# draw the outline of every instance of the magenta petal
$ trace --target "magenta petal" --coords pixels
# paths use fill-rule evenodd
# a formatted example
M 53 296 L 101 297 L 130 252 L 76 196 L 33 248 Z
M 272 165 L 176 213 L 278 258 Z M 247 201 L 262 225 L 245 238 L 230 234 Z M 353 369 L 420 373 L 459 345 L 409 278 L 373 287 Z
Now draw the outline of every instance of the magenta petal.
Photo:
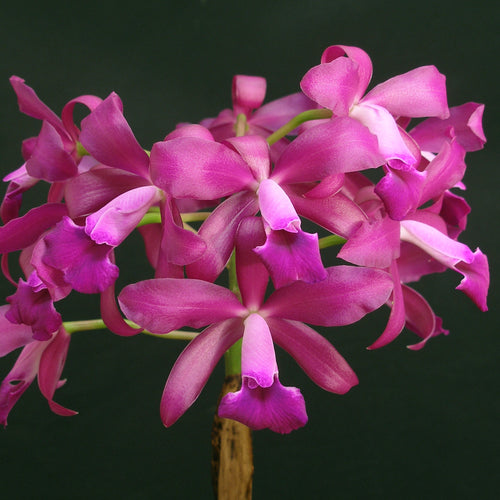
M 74 108 L 76 104 L 82 104 L 92 111 L 102 102 L 102 99 L 96 96 L 90 95 L 83 95 L 69 101 L 64 107 L 61 114 L 61 118 L 65 128 L 71 135 L 73 140 L 76 141 L 79 137 L 80 132 L 78 128 L 74 123 L 73 114 Z
M 406 318 L 405 305 L 402 286 L 400 280 L 397 263 L 393 261 L 390 266 L 391 274 L 393 279 L 394 285 L 393 291 L 387 305 L 391 306 L 391 311 L 387 325 L 382 334 L 367 349 L 376 349 L 384 346 L 390 343 L 400 334 L 404 327 Z
M 100 304 L 101 316 L 108 329 L 114 333 L 121 336 L 132 336 L 142 332 L 143 328 L 133 328 L 123 318 L 116 302 L 115 293 L 115 284 L 113 283 L 100 294 Z
M 30 325 L 32 328 L 34 340 L 49 340 L 54 332 L 58 330 L 62 323 L 61 315 L 55 309 L 52 298 L 46 288 L 38 290 L 34 289 L 31 285 L 20 279 L 17 291 L 6 299 L 12 306 L 6 314 L 6 318 L 12 323 Z
M 85 231 L 88 236 L 98 244 L 107 244 L 111 246 L 118 246 L 132 232 L 151 206 L 155 204 L 159 200 L 160 196 L 158 189 L 154 186 L 146 186 L 133 189 L 118 196 L 98 211 L 88 216 L 85 223 Z
M 175 198 L 193 198 L 203 200 L 217 199 L 251 187 L 256 186 L 256 182 L 248 166 L 236 152 L 224 145 L 216 142 L 195 137 L 180 137 L 175 139 L 154 143 L 151 153 L 151 175 L 154 183 Z
M 1 218 L 4 224 L 17 217 L 18 217 L 22 202 L 23 193 L 27 191 L 39 181 L 28 175 L 26 171 L 26 166 L 25 164 L 20 167 L 3 178 L 4 182 L 9 182 L 5 195 L 0 206 L 0 212 Z
M 323 389 L 338 394 L 343 394 L 349 391 L 354 385 L 358 384 L 358 378 L 346 361 L 332 345 L 321 335 L 309 327 L 299 322 L 269 317 L 266 320 L 270 328 L 274 342 L 290 354 L 313 382 Z
M 372 76 L 372 63 L 370 58 L 366 52 L 358 47 L 341 45 L 334 45 L 325 49 L 322 55 L 321 60 L 322 63 L 328 63 L 340 57 L 346 56 L 358 65 L 359 85 L 355 100 L 359 100 L 367 88 Z
M 266 82 L 265 78 L 257 76 L 239 75 L 234 75 L 232 82 L 232 98 L 234 111 L 236 114 L 243 113 L 247 113 L 253 109 L 258 108 L 263 102 L 266 92 Z
M 478 248 L 474 253 L 467 246 L 448 237 L 433 227 L 417 221 L 401 221 L 401 238 L 419 247 L 442 264 L 461 273 L 464 277 L 457 289 L 464 291 L 476 304 L 483 311 L 487 310 L 486 300 L 489 284 L 489 270 L 487 258 Z
M 125 287 L 119 295 L 119 303 L 126 316 L 137 324 L 154 333 L 164 334 L 181 327 L 186 326 L 198 328 L 233 317 L 245 315 L 246 309 L 231 291 L 218 285 L 200 280 L 163 278 L 142 281 Z
M 299 229 L 296 233 L 285 231 L 270 231 L 264 245 L 256 247 L 254 251 L 259 255 L 269 271 L 275 288 L 279 288 L 297 280 L 302 280 L 309 283 L 321 281 L 327 277 L 327 273 L 322 264 L 318 241 L 318 235 L 307 233 Z
M 278 372 L 273 343 L 270 331 L 265 319 L 257 313 L 252 313 L 244 321 L 244 330 L 242 346 L 242 360 L 241 364 L 242 376 L 246 378 L 249 388 L 252 389 L 258 386 L 265 388 L 271 387 Z
M 380 154 L 377 139 L 368 129 L 353 118 L 343 117 L 333 119 L 309 129 L 297 137 L 285 150 L 278 160 L 272 174 L 271 178 L 280 184 L 317 181 L 333 174 L 357 171 L 378 167 L 384 163 L 384 159 Z
M 61 135 L 65 136 L 66 132 L 60 119 L 52 110 L 40 100 L 32 88 L 26 85 L 24 79 L 13 75 L 9 80 L 17 96 L 20 111 L 27 115 L 40 120 L 44 120 L 51 124 Z
M 6 426 L 7 424 L 7 418 L 12 408 L 26 390 L 31 384 L 37 375 L 40 359 L 50 340 L 48 341 L 35 341 L 27 345 L 22 351 L 13 367 L 0 385 L 0 424 Z
M 335 234 L 346 237 L 352 234 L 359 226 L 359 224 L 367 220 L 366 216 L 362 209 L 353 201 L 341 192 L 335 195 L 324 198 L 307 198 L 303 195 L 308 192 L 302 188 L 294 187 L 295 189 L 287 188 L 286 191 L 298 213 L 302 216 L 307 218 Z
M 399 170 L 388 167 L 385 175 L 377 184 L 375 188 L 375 192 L 382 200 L 390 218 L 397 221 L 401 220 L 407 215 L 415 211 L 421 204 L 422 193 L 427 176 L 427 172 L 421 172 L 413 168 L 403 169 Z
M 78 176 L 68 180 L 65 184 L 65 189 L 64 196 L 70 216 L 74 219 L 80 216 L 89 214 L 97 211 L 117 197 L 126 192 L 142 186 L 150 185 L 151 184 L 142 178 L 124 171 L 106 167 L 97 167 Z M 80 195 L 85 192 L 85 196 Z
M 435 315 L 432 309 L 425 299 L 417 292 L 408 286 L 403 285 L 402 290 L 403 291 L 406 319 L 406 327 L 423 339 L 419 342 L 408 346 L 409 349 L 416 350 L 423 348 L 429 339 L 441 333 L 446 335 L 450 332 L 442 328 L 442 320 Z
M 123 114 L 121 100 L 115 93 L 111 93 L 108 97 L 87 116 L 82 121 L 82 130 L 80 136 L 80 141 L 87 151 L 100 162 L 106 165 L 128 171 L 147 178 L 148 176 L 149 157 L 137 141 Z
M 285 434 L 304 426 L 308 420 L 304 399 L 298 388 L 283 386 L 276 375 L 272 386 L 265 388 L 258 386 L 251 389 L 248 379 L 243 376 L 242 387 L 238 392 L 226 394 L 220 402 L 218 412 L 219 417 L 237 420 L 255 431 L 267 428 L 278 433 Z
M 57 414 L 63 416 L 72 416 L 78 413 L 66 408 L 53 401 L 54 394 L 56 390 L 65 380 L 61 382 L 60 377 L 65 363 L 70 341 L 70 335 L 61 327 L 50 344 L 46 348 L 41 356 L 38 375 L 38 384 L 41 392 L 47 400 L 52 411 Z
M 417 125 L 411 132 L 412 137 L 417 141 L 423 150 L 437 153 L 441 149 L 443 142 L 448 141 L 451 127 L 458 141 L 466 151 L 476 151 L 482 149 L 486 141 L 482 125 L 482 120 L 484 109 L 484 105 L 471 102 L 462 105 L 450 108 L 450 114 L 449 118 L 442 120 L 435 118 L 430 118 Z
M 449 115 L 446 92 L 445 77 L 433 66 L 422 66 L 400 75 L 394 77 L 374 87 L 362 100 L 363 104 L 368 103 L 375 104 L 388 110 L 393 116 L 418 117 L 438 117 L 445 120 Z
M 300 85 L 302 90 L 308 97 L 322 106 L 331 110 L 335 116 L 346 116 L 358 93 L 360 82 L 358 71 L 358 64 L 350 59 L 343 57 L 339 57 L 330 62 L 321 64 L 310 69 L 302 79 Z
M 34 149 L 31 156 L 26 164 L 26 169 L 29 175 L 35 178 L 42 179 L 52 182 L 65 180 L 77 174 L 77 165 L 71 155 L 65 150 L 63 142 L 59 134 L 54 127 L 46 121 L 44 121 Z
M 387 217 L 378 220 L 361 224 L 358 230 L 351 235 L 338 253 L 338 257 L 354 264 L 371 267 L 382 268 L 388 268 L 393 260 L 399 257 L 400 239 L 400 227 L 399 223 Z
M 218 413 L 221 417 L 235 419 L 254 429 L 269 428 L 276 432 L 286 433 L 304 425 L 307 421 L 304 399 L 297 388 L 284 388 L 279 381 L 273 342 L 269 328 L 265 320 L 258 313 L 252 313 L 245 320 L 241 355 L 242 387 L 238 392 L 228 394 L 221 400 Z
M 194 137 L 206 140 L 213 141 L 214 138 L 211 132 L 205 127 L 201 125 L 197 124 L 181 124 L 164 138 L 164 141 L 170 140 L 181 137 Z
M 198 233 L 206 243 L 207 247 L 203 255 L 196 261 L 186 267 L 187 277 L 202 279 L 208 281 L 214 281 L 222 271 L 228 261 L 234 246 L 235 236 L 239 223 L 244 217 L 253 216 L 258 210 L 258 203 L 254 192 L 241 192 L 232 196 L 219 205 L 203 223 Z
M 66 216 L 44 239 L 46 246 L 46 252 L 41 259 L 44 264 L 63 272 L 64 278 L 76 291 L 83 293 L 98 293 L 102 291 L 115 281 L 119 272 L 118 267 L 111 262 L 110 255 L 113 249 L 108 244 L 98 245 L 86 234 L 84 228 L 75 224 Z
M 393 287 L 393 283 L 388 273 L 379 270 L 346 266 L 336 266 L 326 269 L 328 275 L 325 280 L 314 283 L 306 283 L 302 281 L 298 281 L 277 290 L 270 296 L 260 311 L 264 315 L 285 318 L 323 326 L 340 326 L 354 323 L 386 302 Z
M 163 205 L 162 217 L 163 231 L 159 257 L 160 261 L 164 258 L 167 262 L 177 266 L 184 266 L 192 263 L 199 259 L 205 251 L 207 246 L 202 237 L 198 234 L 183 228 L 181 219 L 175 202 L 171 199 L 167 199 Z M 162 277 L 175 277 L 173 276 L 167 276 L 162 273 Z M 157 265 L 161 267 L 161 262 Z
M 444 191 L 454 187 L 457 183 L 461 181 L 466 169 L 465 160 L 465 151 L 458 141 L 454 139 L 449 143 L 445 141 L 439 153 L 429 164 L 425 170 L 427 176 L 426 181 L 423 187 L 423 192 L 421 196 L 421 204 L 431 199 L 435 199 L 443 194 Z
M 8 320 L 5 316 L 10 307 L 9 305 L 0 306 L 0 357 L 2 357 L 14 350 L 18 348 L 26 345 L 33 341 L 33 333 L 30 326 L 23 324 L 15 324 Z
M 36 242 L 37 239 L 48 229 L 54 225 L 59 221 L 67 214 L 67 209 L 65 205 L 61 203 L 48 203 L 37 207 L 33 208 L 23 216 L 12 220 L 0 228 L 0 253 L 8 253 L 25 248 Z
M 264 179 L 260 184 L 258 191 L 259 206 L 263 218 L 272 230 L 284 230 L 295 234 L 300 228 L 300 220 L 290 200 L 284 191 L 277 183 L 270 179 Z
M 270 170 L 270 153 L 269 146 L 265 139 L 257 135 L 246 135 L 246 136 L 230 138 L 225 141 L 225 144 L 230 145 L 241 157 L 246 163 L 251 170 L 255 179 L 259 181 L 268 177 Z
M 226 350 L 238 340 L 243 335 L 243 325 L 240 319 L 228 319 L 228 320 L 212 325 L 191 341 L 177 359 L 170 373 L 163 392 L 160 409 L 162 421 L 168 427 L 175 423 L 194 402 L 201 392 L 211 373 Z
M 462 291 L 473 300 L 478 307 L 483 311 L 487 311 L 487 296 L 490 278 L 489 273 L 489 269 L 487 257 L 477 248 L 473 255 L 473 261 L 469 263 L 465 262 L 459 262 L 454 268 L 465 277 L 457 287 L 457 289 Z
M 242 220 L 237 230 L 235 252 L 237 277 L 243 304 L 250 310 L 257 310 L 263 302 L 269 279 L 269 273 L 259 257 L 253 250 L 256 246 L 264 244 L 266 237 L 261 218 L 253 217 L 249 217 Z

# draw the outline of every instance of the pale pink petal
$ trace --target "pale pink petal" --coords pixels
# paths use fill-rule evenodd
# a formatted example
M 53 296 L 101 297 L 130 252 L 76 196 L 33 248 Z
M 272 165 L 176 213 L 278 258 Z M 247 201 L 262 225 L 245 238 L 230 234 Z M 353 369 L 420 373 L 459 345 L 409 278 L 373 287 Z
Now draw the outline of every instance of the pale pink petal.
M 265 319 L 270 327 L 273 341 L 290 354 L 313 382 L 323 389 L 338 394 L 343 394 L 349 391 L 353 386 L 358 384 L 358 378 L 346 361 L 332 345 L 321 335 L 309 327 L 299 322 L 270 317 Z
M 165 334 L 175 329 L 185 326 L 198 328 L 236 316 L 245 315 L 246 309 L 232 292 L 227 289 L 215 284 L 199 280 L 162 278 L 142 281 L 125 287 L 120 294 L 118 299 L 121 307 L 127 317 L 144 328 L 154 333 Z
M 296 233 L 300 227 L 300 220 L 290 200 L 284 191 L 277 183 L 270 179 L 264 179 L 260 184 L 258 191 L 259 206 L 263 218 L 272 230 L 284 230 L 289 232 Z
M 306 283 L 302 281 L 298 281 L 277 290 L 270 296 L 260 311 L 264 315 L 289 319 L 321 326 L 340 326 L 354 323 L 386 302 L 393 288 L 393 283 L 389 274 L 383 271 L 373 269 L 348 266 L 334 266 L 326 269 L 329 276 L 324 280 L 314 283 Z
M 170 373 L 163 392 L 160 409 L 161 418 L 165 426 L 172 426 L 196 400 L 207 381 L 211 373 L 226 350 L 238 340 L 243 334 L 243 325 L 241 319 L 229 319 L 220 323 L 215 324 L 209 327 L 191 341 L 177 359 Z
M 154 186 L 145 186 L 133 189 L 118 196 L 102 208 L 87 217 L 85 223 L 85 231 L 88 236 L 98 244 L 107 244 L 111 246 L 118 246 L 132 232 L 151 206 L 160 201 L 160 194 L 158 189 Z
M 422 66 L 400 75 L 395 76 L 373 88 L 362 100 L 363 104 L 368 103 L 380 106 L 388 110 L 393 116 L 420 117 L 437 117 L 443 119 L 449 117 L 445 81 L 445 76 L 440 73 L 435 66 Z
M 414 166 L 418 161 L 414 156 L 402 137 L 397 124 L 391 114 L 383 107 L 373 104 L 367 104 L 363 103 L 353 107 L 349 115 L 358 120 L 367 127 L 369 131 L 377 137 L 380 154 L 384 157 L 386 163 L 393 168 L 403 168 L 406 166 Z

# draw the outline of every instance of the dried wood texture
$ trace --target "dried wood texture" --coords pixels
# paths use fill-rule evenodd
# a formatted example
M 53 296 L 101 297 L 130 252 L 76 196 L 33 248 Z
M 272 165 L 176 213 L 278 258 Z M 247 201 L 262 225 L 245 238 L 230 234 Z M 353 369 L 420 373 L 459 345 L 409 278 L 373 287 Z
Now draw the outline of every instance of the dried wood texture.
M 252 440 L 251 431 L 247 426 L 230 419 L 221 418 L 215 415 L 212 433 L 212 479 L 215 496 L 218 500 L 252 500 L 253 461 Z M 227 393 L 239 390 L 241 383 L 241 377 L 237 375 L 226 376 L 222 390 L 221 398 Z

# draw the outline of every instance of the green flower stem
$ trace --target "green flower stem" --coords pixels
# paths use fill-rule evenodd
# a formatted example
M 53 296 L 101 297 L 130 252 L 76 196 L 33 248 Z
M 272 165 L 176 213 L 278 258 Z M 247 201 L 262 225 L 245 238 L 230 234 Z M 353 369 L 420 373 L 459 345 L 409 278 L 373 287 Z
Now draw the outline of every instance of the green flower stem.
M 71 334 L 80 331 L 87 331 L 103 329 L 107 329 L 107 327 L 102 319 L 96 319 L 64 322 L 63 326 L 68 333 Z M 191 340 L 199 334 L 194 332 L 175 330 L 172 331 L 167 334 L 157 334 L 144 330 L 140 333 L 147 335 L 164 339 L 187 340 Z M 139 328 L 139 326 L 130 320 L 125 320 L 130 327 Z
M 148 211 L 143 217 L 136 227 L 140 227 L 144 225 L 157 223 L 161 223 L 161 215 L 158 207 L 151 207 Z M 182 221 L 188 223 L 188 222 L 203 221 L 207 219 L 211 212 L 194 212 L 192 213 L 187 213 L 181 214 Z
M 319 239 L 319 248 L 322 249 L 327 248 L 332 246 L 341 245 L 345 243 L 346 239 L 340 236 L 336 235 L 330 235 Z
M 247 119 L 245 114 L 242 113 L 237 115 L 235 126 L 234 125 L 235 136 L 238 137 L 244 136 L 248 130 L 248 128 Z
M 241 352 L 242 340 L 240 339 L 227 350 L 224 356 L 225 364 L 225 370 L 226 376 L 233 375 L 241 375 Z M 241 294 L 238 286 L 235 261 L 235 253 L 233 252 L 227 266 L 229 277 L 229 289 L 238 296 L 241 301 Z
M 308 110 L 301 113 L 296 116 L 269 136 L 267 139 L 268 144 L 272 145 L 277 142 L 288 134 L 304 122 L 319 119 L 329 119 L 332 115 L 332 111 L 327 109 L 315 109 L 311 110 Z

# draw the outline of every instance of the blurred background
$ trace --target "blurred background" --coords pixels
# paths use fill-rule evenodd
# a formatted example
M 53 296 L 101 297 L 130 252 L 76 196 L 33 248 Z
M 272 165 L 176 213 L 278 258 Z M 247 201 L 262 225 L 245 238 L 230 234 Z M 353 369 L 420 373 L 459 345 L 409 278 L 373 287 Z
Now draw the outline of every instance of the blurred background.
M 181 2 L 56 2 L 48 0 L 43 2 L 5 2 L 0 9 L 0 99 L 2 111 L 0 139 L 2 176 L 21 165 L 21 140 L 39 133 L 40 122 L 20 114 L 8 78 L 18 74 L 58 115 L 66 101 L 83 93 L 105 97 L 115 90 L 123 99 L 125 115 L 142 146 L 148 149 L 181 121 L 196 122 L 231 105 L 231 78 L 236 73 L 265 76 L 268 83 L 267 101 L 299 90 L 300 77 L 319 60 L 323 49 L 332 44 L 357 45 L 368 52 L 374 64 L 373 85 L 421 65 L 434 64 L 447 76 L 449 106 L 471 101 L 486 103 L 484 126 L 488 142 L 484 150 L 467 155 L 466 198 L 472 207 L 468 228 L 460 239 L 474 250 L 478 245 L 489 256 L 492 276 L 488 313 L 481 313 L 465 295 L 455 290 L 462 277 L 450 271 L 426 278 L 417 285 L 451 333 L 434 339 L 419 353 L 405 348 L 416 340 L 407 330 L 392 344 L 375 352 L 365 350 L 383 330 L 389 309 L 380 310 L 354 326 L 323 331 L 359 375 L 360 384 L 343 397 L 327 393 L 316 387 L 286 353 L 278 352 L 281 382 L 302 388 L 310 419 L 306 427 L 283 437 L 267 431 L 254 432 L 254 499 L 353 498 L 417 499 L 498 498 L 498 351 L 498 209 L 499 107 L 497 73 L 499 8 L 487 0 L 461 3 L 448 0 L 416 2 L 356 0 L 284 1 L 187 0 Z M 210 429 L 224 370 L 219 366 L 196 403 L 172 428 L 164 429 L 159 416 L 159 404 L 165 380 L 184 343 L 143 337 L 121 338 L 104 331 L 74 334 L 63 376 L 69 380 L 56 394 L 56 401 L 79 412 L 78 416 L 65 418 L 52 414 L 34 382 L 10 414 L 8 428 L 0 430 L 0 480 L 3 499 L 55 498 L 142 498 L 203 499 L 212 497 L 210 478 Z M 152 275 L 149 266 L 136 257 L 142 250 L 140 239 L 132 237 L 129 245 L 117 254 L 121 270 L 119 286 Z M 58 307 L 66 321 L 98 316 L 97 297 L 73 294 Z M 0 360 L 0 378 L 6 376 L 18 354 L 14 353 Z M 13 294 L 13 287 L 4 279 L 0 288 L 2 297 Z

